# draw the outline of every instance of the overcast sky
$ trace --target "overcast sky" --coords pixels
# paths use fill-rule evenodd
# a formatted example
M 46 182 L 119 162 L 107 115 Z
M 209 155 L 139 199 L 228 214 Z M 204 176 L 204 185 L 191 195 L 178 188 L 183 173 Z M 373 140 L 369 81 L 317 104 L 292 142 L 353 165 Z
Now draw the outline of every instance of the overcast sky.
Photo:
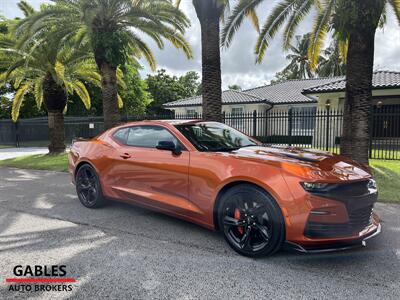
M 228 85 L 237 84 L 243 88 L 249 88 L 267 84 L 274 77 L 275 73 L 281 70 L 287 63 L 285 56 L 281 49 L 281 40 L 277 39 L 272 42 L 263 63 L 259 65 L 255 64 L 254 48 L 257 36 L 255 30 L 247 20 L 240 29 L 229 49 L 222 51 L 222 62 L 223 88 L 226 89 Z M 182 52 L 167 44 L 163 50 L 156 50 L 155 45 L 152 45 L 155 53 L 158 68 L 164 68 L 169 72 L 178 75 L 184 74 L 188 71 L 193 70 L 201 72 L 201 51 L 200 28 L 191 0 L 182 0 L 181 6 L 183 10 L 191 20 L 192 26 L 188 29 L 186 37 L 192 46 L 194 54 L 194 58 L 188 61 Z M 400 70 L 400 27 L 390 10 L 385 30 L 379 30 L 376 37 L 375 66 L 375 70 Z M 8 18 L 12 18 L 21 15 L 16 5 L 19 0 L 0 0 L 0 13 Z M 271 8 L 278 0 L 271 0 L 259 7 L 257 12 L 262 24 Z M 305 21 L 301 26 L 300 34 L 309 32 L 311 28 L 311 21 Z M 26 0 L 37 8 L 41 3 L 46 2 L 45 0 Z M 143 61 L 144 70 L 141 72 L 144 78 L 150 71 L 145 61 Z

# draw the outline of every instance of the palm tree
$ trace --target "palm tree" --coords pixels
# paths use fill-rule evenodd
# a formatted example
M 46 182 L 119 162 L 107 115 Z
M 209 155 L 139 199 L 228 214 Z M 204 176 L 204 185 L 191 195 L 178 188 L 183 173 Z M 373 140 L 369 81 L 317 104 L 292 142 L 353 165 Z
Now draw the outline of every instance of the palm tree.
M 13 100 L 12 113 L 12 118 L 14 122 L 18 119 L 19 111 L 26 94 L 32 93 L 39 109 L 43 104 L 48 114 L 48 121 L 50 142 L 49 149 L 50 154 L 62 152 L 65 150 L 64 118 L 63 113 L 66 110 L 68 95 L 76 94 L 83 102 L 86 108 L 90 108 L 91 99 L 89 93 L 85 87 L 85 83 L 91 83 L 100 87 L 101 80 L 94 59 L 85 51 L 66 46 L 59 47 L 54 41 L 50 41 L 32 47 L 28 53 L 10 48 L 0 48 L 0 54 L 2 57 L 1 65 L 2 69 L 6 66 L 6 71 L 0 74 L 0 86 L 7 84 L 12 84 L 16 90 Z
M 263 59 L 270 42 L 284 24 L 283 39 L 283 49 L 288 48 L 299 24 L 309 13 L 312 7 L 318 9 L 310 39 L 308 54 L 312 66 L 316 69 L 319 59 L 322 46 L 329 32 L 334 32 L 339 43 L 348 43 L 346 78 L 346 96 L 344 114 L 343 135 L 341 141 L 341 153 L 366 164 L 368 163 L 369 135 L 369 119 L 371 108 L 375 32 L 379 24 L 383 23 L 385 19 L 385 5 L 390 4 L 400 22 L 400 2 L 396 0 L 282 0 L 276 5 L 263 26 L 257 42 L 255 51 L 257 56 L 256 62 L 260 63 Z M 264 0 L 239 0 L 234 12 L 229 19 L 224 29 L 223 45 L 228 46 L 234 34 L 241 22 L 241 16 L 245 15 L 249 9 L 254 9 Z
M 289 63 L 282 72 L 285 74 L 291 74 L 290 76 L 291 78 L 302 79 L 312 78 L 315 76 L 311 66 L 310 61 L 307 54 L 308 54 L 309 38 L 309 33 L 302 36 L 296 36 L 296 45 L 290 45 L 289 50 L 290 53 L 285 58 L 290 61 Z
M 128 56 L 143 57 L 147 60 L 152 69 L 155 69 L 155 58 L 148 44 L 143 41 L 140 34 L 144 34 L 153 39 L 159 48 L 164 48 L 163 38 L 170 41 L 174 46 L 183 50 L 188 58 L 192 57 L 191 48 L 184 39 L 183 35 L 190 22 L 184 14 L 168 0 L 52 0 L 56 5 L 48 5 L 44 10 L 25 19 L 19 24 L 19 31 L 28 32 L 27 40 L 33 37 L 45 26 L 54 26 L 64 33 L 66 39 L 71 38 L 78 44 L 82 41 L 89 41 L 101 76 L 101 82 L 105 128 L 113 127 L 121 120 L 118 106 L 116 69 L 125 63 Z
M 340 44 L 337 40 L 333 40 L 329 47 L 323 50 L 318 65 L 316 72 L 317 72 L 318 76 L 325 77 L 340 76 L 344 76 L 346 73 L 346 57 L 347 49 L 341 49 Z
M 221 121 L 222 113 L 221 67 L 220 50 L 220 22 L 224 20 L 229 10 L 229 0 L 192 0 L 193 5 L 200 23 L 201 27 L 202 61 L 202 115 L 204 120 L 211 121 Z M 250 17 L 254 25 L 258 30 L 258 20 L 254 10 L 249 10 L 246 15 Z M 178 7 L 182 0 L 177 0 Z

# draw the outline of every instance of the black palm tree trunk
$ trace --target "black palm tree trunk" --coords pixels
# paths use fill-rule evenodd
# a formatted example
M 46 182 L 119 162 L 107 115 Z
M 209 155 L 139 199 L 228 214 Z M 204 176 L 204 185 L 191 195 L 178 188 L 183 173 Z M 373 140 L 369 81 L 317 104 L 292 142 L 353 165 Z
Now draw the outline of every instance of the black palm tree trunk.
M 360 1 L 359 12 L 365 12 L 372 7 L 381 11 L 369 14 L 359 13 L 360 20 L 356 23 L 361 25 L 355 27 L 350 31 L 346 73 L 346 96 L 344 106 L 343 133 L 341 144 L 341 153 L 363 164 L 368 164 L 369 160 L 370 119 L 372 100 L 372 85 L 374 58 L 374 52 L 375 34 L 383 6 L 377 8 L 368 3 L 375 0 Z
M 44 80 L 43 89 L 43 98 L 45 107 L 48 113 L 48 117 L 49 137 L 50 143 L 48 147 L 49 151 L 49 154 L 56 154 L 61 153 L 65 151 L 65 132 L 64 117 L 63 112 L 67 102 L 67 96 L 63 88 L 57 85 L 57 84 L 49 73 Z
M 222 118 L 222 101 L 221 78 L 220 38 L 220 18 L 222 11 L 222 9 L 216 0 L 194 0 L 193 2 L 201 27 L 202 51 L 202 96 L 203 120 L 221 122 Z

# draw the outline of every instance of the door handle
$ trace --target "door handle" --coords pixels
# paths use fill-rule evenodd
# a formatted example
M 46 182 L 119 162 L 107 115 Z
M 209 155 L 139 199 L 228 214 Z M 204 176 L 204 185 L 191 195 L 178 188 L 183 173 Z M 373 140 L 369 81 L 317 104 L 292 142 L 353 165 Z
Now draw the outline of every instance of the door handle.
M 119 156 L 124 159 L 128 159 L 132 157 L 131 156 L 129 153 L 124 153 Z

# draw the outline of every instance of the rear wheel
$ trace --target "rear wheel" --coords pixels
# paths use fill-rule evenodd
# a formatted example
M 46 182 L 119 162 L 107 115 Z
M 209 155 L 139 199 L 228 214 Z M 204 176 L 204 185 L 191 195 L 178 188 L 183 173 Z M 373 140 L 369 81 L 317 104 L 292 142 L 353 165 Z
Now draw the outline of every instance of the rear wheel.
M 105 202 L 102 192 L 99 179 L 94 168 L 88 164 L 85 164 L 78 169 L 76 176 L 76 188 L 79 200 L 85 207 L 92 208 L 97 208 L 103 206 Z
M 280 249 L 284 240 L 285 232 L 284 221 L 279 207 L 273 198 L 266 192 L 259 187 L 248 184 L 241 184 L 230 189 L 223 195 L 219 204 L 218 213 L 218 217 L 219 227 L 223 232 L 225 239 L 232 248 L 241 255 L 252 257 L 264 256 L 271 255 Z

